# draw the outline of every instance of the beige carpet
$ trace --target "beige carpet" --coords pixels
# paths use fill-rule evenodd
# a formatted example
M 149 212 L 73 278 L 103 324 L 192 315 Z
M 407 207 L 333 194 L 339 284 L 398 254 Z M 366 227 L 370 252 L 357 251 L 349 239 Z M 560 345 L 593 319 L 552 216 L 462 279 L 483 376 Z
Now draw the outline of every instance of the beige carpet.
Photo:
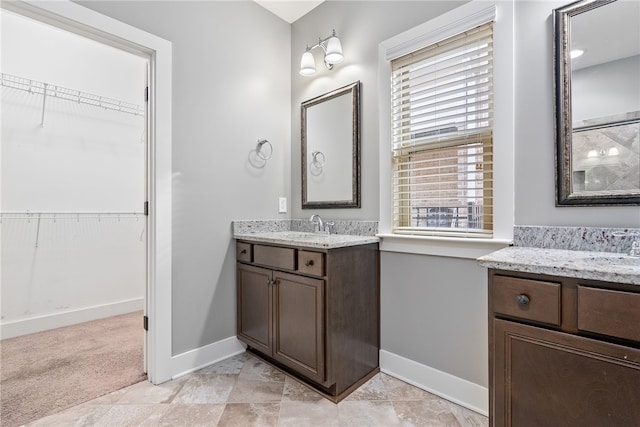
M 0 424 L 4 427 L 18 426 L 144 380 L 146 376 L 143 371 L 143 345 L 142 312 L 136 312 L 0 341 L 1 356 L 0 361 L 1 382 L 0 387 Z

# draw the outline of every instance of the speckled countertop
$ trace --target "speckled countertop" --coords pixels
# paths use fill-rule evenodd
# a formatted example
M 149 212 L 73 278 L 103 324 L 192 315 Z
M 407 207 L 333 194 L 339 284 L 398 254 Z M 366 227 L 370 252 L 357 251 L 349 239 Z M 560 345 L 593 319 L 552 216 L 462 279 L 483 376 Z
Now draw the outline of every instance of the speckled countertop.
M 322 234 L 293 231 L 273 231 L 269 232 L 239 233 L 234 233 L 233 238 L 240 240 L 261 243 L 267 243 L 308 248 L 331 249 L 379 242 L 379 238 L 372 236 L 349 235 L 337 234 Z
M 292 219 L 294 220 L 244 220 L 232 222 L 232 233 L 234 239 L 253 242 L 322 249 L 330 249 L 380 242 L 376 236 L 378 227 L 377 221 L 346 220 L 332 220 L 332 234 L 321 234 L 312 232 L 315 225 L 308 220 Z
M 505 248 L 479 258 L 479 265 L 489 268 L 585 279 L 640 285 L 640 257 L 632 257 L 623 253 L 583 251 L 529 247 L 516 247 Z

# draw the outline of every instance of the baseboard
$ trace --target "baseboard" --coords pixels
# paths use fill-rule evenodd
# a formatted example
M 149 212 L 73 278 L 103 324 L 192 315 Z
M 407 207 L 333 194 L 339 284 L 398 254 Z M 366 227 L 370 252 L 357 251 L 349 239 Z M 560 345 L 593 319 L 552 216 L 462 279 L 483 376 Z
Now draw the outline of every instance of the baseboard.
M 174 379 L 195 371 L 230 357 L 244 352 L 245 348 L 237 338 L 233 336 L 196 349 L 191 350 L 181 354 L 172 357 L 172 379 Z
M 144 298 L 137 298 L 129 300 L 61 312 L 59 312 L 3 323 L 0 326 L 0 335 L 1 339 L 5 339 L 67 326 L 108 317 L 144 310 Z
M 385 373 L 450 401 L 486 416 L 488 415 L 488 389 L 484 387 L 447 373 L 384 350 L 380 350 L 380 370 Z

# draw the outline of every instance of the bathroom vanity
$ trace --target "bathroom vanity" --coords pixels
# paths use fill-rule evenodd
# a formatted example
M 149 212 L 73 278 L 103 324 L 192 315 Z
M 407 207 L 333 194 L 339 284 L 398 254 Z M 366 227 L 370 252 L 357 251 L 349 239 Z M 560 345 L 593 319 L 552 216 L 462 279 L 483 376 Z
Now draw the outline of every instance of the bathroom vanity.
M 637 426 L 640 413 L 640 260 L 623 254 L 514 247 L 504 249 L 479 259 L 480 264 L 488 267 L 489 335 L 489 409 L 491 426 L 555 425 L 570 426 Z
M 233 235 L 236 239 L 237 275 L 237 336 L 253 352 L 276 366 L 308 383 L 334 402 L 339 401 L 379 371 L 379 262 L 378 239 L 374 237 L 329 235 L 297 232 L 268 232 Z

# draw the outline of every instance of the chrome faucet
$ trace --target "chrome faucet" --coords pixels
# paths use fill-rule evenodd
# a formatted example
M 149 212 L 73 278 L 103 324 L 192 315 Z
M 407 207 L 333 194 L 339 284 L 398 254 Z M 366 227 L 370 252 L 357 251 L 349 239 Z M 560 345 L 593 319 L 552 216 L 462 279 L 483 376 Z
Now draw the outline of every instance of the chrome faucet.
M 327 235 L 331 234 L 331 226 L 334 226 L 336 223 L 328 221 L 323 221 L 319 215 L 315 214 L 311 216 L 309 221 L 315 224 L 315 233 L 327 234 Z
M 325 232 L 325 226 L 324 222 L 321 217 L 317 214 L 313 214 L 310 218 L 309 220 L 310 222 L 315 224 L 315 232 L 319 233 L 320 232 Z
M 630 231 L 626 231 L 622 232 L 614 232 L 613 235 L 615 236 L 632 237 L 636 239 L 632 241 L 630 251 L 629 249 L 628 255 L 632 257 L 640 257 L 640 232 Z

